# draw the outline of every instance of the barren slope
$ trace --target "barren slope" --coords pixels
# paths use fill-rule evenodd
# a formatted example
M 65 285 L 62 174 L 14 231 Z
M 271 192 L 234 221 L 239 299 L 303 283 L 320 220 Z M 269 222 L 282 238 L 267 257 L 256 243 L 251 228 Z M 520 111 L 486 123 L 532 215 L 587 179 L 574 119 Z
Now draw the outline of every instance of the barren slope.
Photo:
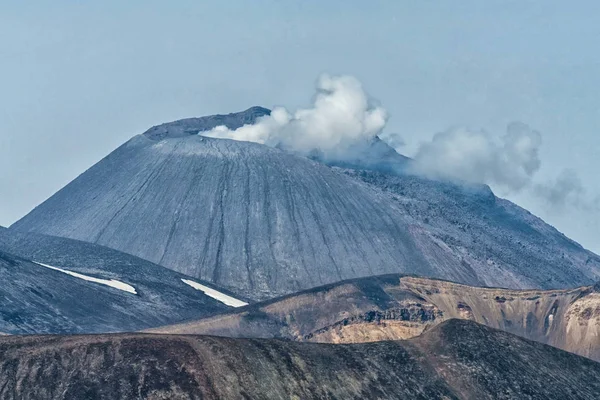
M 133 398 L 162 399 L 361 399 L 369 398 L 388 399 L 410 398 L 415 399 L 596 399 L 600 393 L 600 364 L 566 352 L 466 321 L 453 320 L 436 327 L 419 338 L 408 341 L 347 345 L 298 343 L 274 340 L 217 338 L 213 337 L 135 334 L 53 337 L 0 337 L 0 396 L 4 399 L 31 398 L 42 399 L 71 399 L 94 398 L 128 399 Z
M 242 308 L 236 311 L 197 321 L 152 329 L 154 333 L 211 334 L 238 337 L 286 338 L 292 340 L 331 343 L 350 343 L 412 338 L 443 321 L 453 318 L 468 319 L 595 359 L 600 361 L 600 293 L 593 287 L 559 290 L 518 290 L 474 287 L 438 280 L 398 275 L 389 275 L 359 279 L 333 284 Z

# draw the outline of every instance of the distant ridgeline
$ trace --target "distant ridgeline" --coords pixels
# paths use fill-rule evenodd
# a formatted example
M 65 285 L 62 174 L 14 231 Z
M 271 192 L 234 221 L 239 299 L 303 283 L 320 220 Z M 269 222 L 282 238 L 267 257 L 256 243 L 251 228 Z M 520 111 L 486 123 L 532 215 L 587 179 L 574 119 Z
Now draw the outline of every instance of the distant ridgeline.
M 134 331 L 171 323 L 175 323 L 215 314 L 246 303 L 233 298 L 212 284 L 189 277 L 139 258 L 105 247 L 75 240 L 32 233 L 26 233 L 0 228 L 0 276 L 2 280 L 0 287 L 0 332 L 8 334 L 62 334 Z

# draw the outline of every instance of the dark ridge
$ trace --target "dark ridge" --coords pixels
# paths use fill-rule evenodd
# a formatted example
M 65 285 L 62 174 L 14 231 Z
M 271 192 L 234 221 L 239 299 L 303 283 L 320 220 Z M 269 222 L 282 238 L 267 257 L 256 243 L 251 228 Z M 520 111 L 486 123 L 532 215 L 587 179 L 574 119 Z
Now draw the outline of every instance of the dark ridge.
M 217 337 L 137 334 L 9 337 L 0 337 L 0 398 L 7 399 L 157 398 L 182 399 L 400 399 L 597 399 L 600 392 L 600 363 L 470 322 L 451 320 L 412 340 L 350 345 L 334 345 L 303 343 L 275 340 L 221 338 Z
M 600 399 L 600 384 L 596 383 L 582 382 L 581 392 L 572 389 L 559 393 L 580 376 L 600 367 L 600 363 L 584 358 L 579 358 L 584 362 L 575 369 L 569 370 L 578 356 L 551 346 L 519 337 L 509 333 L 465 320 L 451 319 L 409 341 L 432 356 L 428 359 L 437 371 L 449 371 L 454 378 L 446 380 L 458 395 L 463 398 L 548 399 Z M 479 392 L 473 392 L 472 381 L 476 381 Z
M 224 126 L 233 130 L 247 124 L 254 124 L 258 118 L 268 115 L 272 112 L 269 109 L 257 106 L 254 106 L 244 111 L 227 114 L 183 119 L 155 126 L 146 131 L 144 135 L 150 139 L 158 141 L 167 138 L 175 138 L 196 135 L 200 132 L 207 131 L 219 126 Z

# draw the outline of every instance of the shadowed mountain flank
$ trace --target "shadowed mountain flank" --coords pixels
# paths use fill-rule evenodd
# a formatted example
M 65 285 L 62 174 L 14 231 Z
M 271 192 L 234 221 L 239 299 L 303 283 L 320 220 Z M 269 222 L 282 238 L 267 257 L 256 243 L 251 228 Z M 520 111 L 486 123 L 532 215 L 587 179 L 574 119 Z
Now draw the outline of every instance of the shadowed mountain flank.
M 506 399 L 595 399 L 600 393 L 600 364 L 575 355 L 467 321 L 451 320 L 412 340 L 348 345 L 315 344 L 273 340 L 138 334 L 63 336 L 0 337 L 0 397 L 5 398 L 67 399 L 98 398 L 126 399 L 137 397 L 152 399 L 242 399 L 361 399 L 368 398 L 391 399 L 405 398 L 424 399 L 497 399 L 499 393 Z
M 238 310 L 196 321 L 152 329 L 154 333 L 207 334 L 240 337 L 282 338 L 301 342 L 346 343 L 369 342 L 412 338 L 448 319 L 457 318 L 470 320 L 595 359 L 600 361 L 600 293 L 593 287 L 559 290 L 519 290 L 473 287 L 445 281 L 400 275 L 386 275 L 337 283 L 242 308 Z
M 100 246 L 75 240 L 28 233 L 22 233 L 0 228 L 0 297 L 2 301 L 0 312 L 0 332 L 13 334 L 36 333 L 89 333 L 131 331 L 198 318 L 227 310 L 229 306 L 184 283 L 183 279 L 194 279 L 130 255 Z M 204 285 L 213 286 L 202 281 Z
M 488 187 L 469 187 L 411 177 L 341 169 L 260 144 L 202 137 L 197 132 L 226 123 L 233 127 L 252 122 L 269 110 L 254 108 L 241 113 L 177 121 L 157 127 L 128 141 L 12 226 L 15 230 L 41 233 L 91 242 L 126 252 L 185 274 L 212 282 L 244 297 L 260 300 L 345 279 L 388 273 L 412 273 L 457 281 L 473 285 L 548 288 L 581 286 L 593 283 L 600 275 L 600 259 L 525 211 L 494 196 Z M 394 171 L 409 161 L 377 138 L 367 148 L 337 166 Z

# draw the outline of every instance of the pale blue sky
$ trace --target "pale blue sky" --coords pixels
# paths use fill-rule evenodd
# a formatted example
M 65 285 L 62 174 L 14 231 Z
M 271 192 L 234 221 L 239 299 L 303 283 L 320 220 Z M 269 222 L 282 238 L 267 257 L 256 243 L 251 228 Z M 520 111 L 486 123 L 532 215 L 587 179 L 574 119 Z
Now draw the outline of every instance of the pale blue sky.
M 405 151 L 410 156 L 418 143 L 451 126 L 462 124 L 501 133 L 508 122 L 520 119 L 543 134 L 542 168 L 536 179 L 542 183 L 569 167 L 577 172 L 590 197 L 600 193 L 596 172 L 600 169 L 600 54 L 596 47 L 600 42 L 599 1 L 425 1 L 167 1 L 0 1 L 0 224 L 7 226 L 130 137 L 157 123 L 184 117 L 236 111 L 254 105 L 295 107 L 309 103 L 317 76 L 323 72 L 352 74 L 361 80 L 370 94 L 381 102 L 392 116 L 385 131 L 399 133 L 407 143 Z M 507 195 L 590 248 L 600 252 L 599 210 L 552 210 L 527 193 Z

